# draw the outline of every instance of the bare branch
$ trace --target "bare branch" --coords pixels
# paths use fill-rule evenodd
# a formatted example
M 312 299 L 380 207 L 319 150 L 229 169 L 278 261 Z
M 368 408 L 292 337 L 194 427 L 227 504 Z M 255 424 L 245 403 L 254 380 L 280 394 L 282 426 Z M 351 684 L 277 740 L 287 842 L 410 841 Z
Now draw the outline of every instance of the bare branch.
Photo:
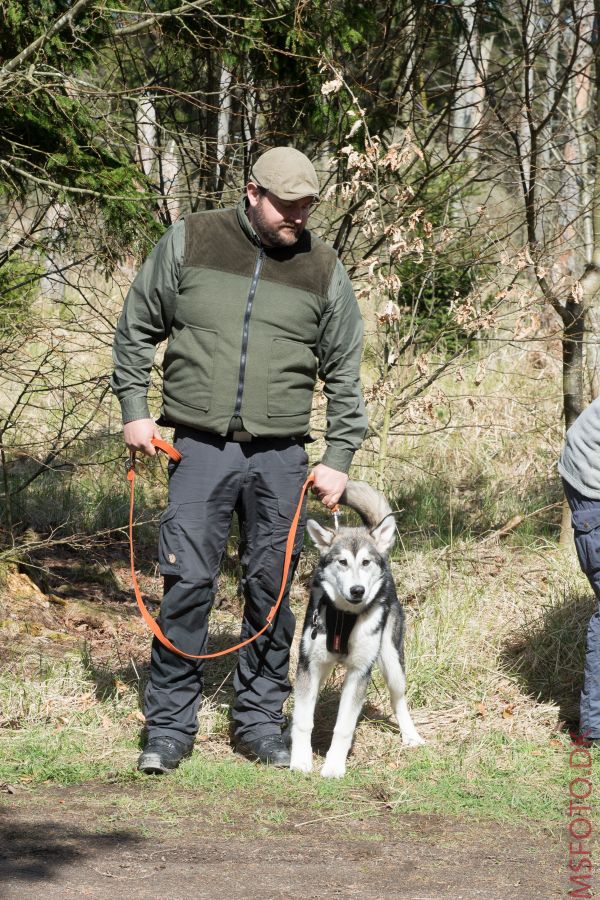
M 0 75 L 13 72 L 17 69 L 25 62 L 39 49 L 43 46 L 45 42 L 69 26 L 72 26 L 74 21 L 84 13 L 94 2 L 94 0 L 78 0 L 75 5 L 56 21 L 45 33 L 38 38 L 11 60 L 4 64 L 0 70 Z
M 119 38 L 143 32 L 158 24 L 166 19 L 187 13 L 200 10 L 211 3 L 211 0 L 195 0 L 195 2 L 186 3 L 172 10 L 154 14 L 134 24 L 121 28 L 117 28 L 114 33 L 115 37 Z M 134 13 L 137 15 L 143 15 L 143 13 Z M 120 13 L 124 12 L 119 10 Z

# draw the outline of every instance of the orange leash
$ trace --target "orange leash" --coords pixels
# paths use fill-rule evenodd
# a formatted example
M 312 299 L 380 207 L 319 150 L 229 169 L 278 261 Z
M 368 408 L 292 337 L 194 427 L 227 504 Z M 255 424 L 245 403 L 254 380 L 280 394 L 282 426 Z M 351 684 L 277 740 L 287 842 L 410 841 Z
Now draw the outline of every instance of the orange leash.
M 230 648 L 209 654 L 198 655 L 186 653 L 173 645 L 163 633 L 158 624 L 148 611 L 143 601 L 135 570 L 133 534 L 135 465 L 135 451 L 133 451 L 128 467 L 127 478 L 130 484 L 129 542 L 131 574 L 135 596 L 143 619 L 156 637 L 163 645 L 173 652 L 183 657 L 193 659 L 208 659 L 223 656 L 233 652 L 253 642 L 266 631 L 273 619 L 280 605 L 284 595 L 292 556 L 294 542 L 301 513 L 304 497 L 310 485 L 314 480 L 314 475 L 310 474 L 303 485 L 296 511 L 294 515 L 288 536 L 285 550 L 283 571 L 280 591 L 276 602 L 267 615 L 267 620 L 262 629 L 252 636 Z M 166 453 L 173 461 L 177 462 L 181 460 L 181 455 L 176 449 L 166 442 L 154 437 L 151 442 L 158 449 Z

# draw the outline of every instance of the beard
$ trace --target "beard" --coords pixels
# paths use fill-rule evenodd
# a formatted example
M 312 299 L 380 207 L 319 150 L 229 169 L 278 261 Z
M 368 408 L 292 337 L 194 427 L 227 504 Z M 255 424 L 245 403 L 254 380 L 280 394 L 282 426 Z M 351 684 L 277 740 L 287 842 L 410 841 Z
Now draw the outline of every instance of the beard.
M 283 222 L 276 226 L 268 223 L 264 216 L 260 200 L 257 206 L 252 209 L 252 224 L 262 243 L 268 246 L 277 247 L 288 247 L 293 245 L 297 242 L 305 228 L 305 225 L 299 225 L 293 222 Z

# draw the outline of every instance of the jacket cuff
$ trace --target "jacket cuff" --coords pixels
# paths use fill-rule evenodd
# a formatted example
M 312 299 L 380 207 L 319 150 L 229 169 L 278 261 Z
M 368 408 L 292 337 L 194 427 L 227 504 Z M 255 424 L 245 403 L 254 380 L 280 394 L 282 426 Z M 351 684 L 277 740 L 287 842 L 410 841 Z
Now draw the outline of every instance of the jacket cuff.
M 124 425 L 131 421 L 142 419 L 151 418 L 149 408 L 145 397 L 135 397 L 125 398 L 120 401 L 121 406 L 122 420 Z
M 355 451 L 329 447 L 328 446 L 322 458 L 321 463 L 333 469 L 347 474 L 351 465 Z

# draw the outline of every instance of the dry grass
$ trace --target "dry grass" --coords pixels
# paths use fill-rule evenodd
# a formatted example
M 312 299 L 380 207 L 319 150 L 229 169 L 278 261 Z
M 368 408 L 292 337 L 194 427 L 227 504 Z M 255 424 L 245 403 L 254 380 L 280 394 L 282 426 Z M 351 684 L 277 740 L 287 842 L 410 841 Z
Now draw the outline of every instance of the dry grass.
M 498 353 L 492 344 L 483 349 L 485 373 L 478 363 L 436 386 L 436 403 L 394 437 L 387 469 L 388 491 L 398 508 L 399 543 L 392 563 L 400 597 L 407 611 L 406 665 L 409 699 L 417 726 L 429 744 L 416 754 L 404 751 L 380 675 L 375 675 L 350 760 L 350 778 L 375 771 L 430 786 L 433 798 L 443 791 L 439 779 L 446 780 L 454 809 L 478 801 L 479 784 L 488 804 L 535 811 L 535 796 L 551 798 L 558 810 L 560 770 L 568 742 L 563 726 L 576 715 L 581 676 L 584 632 L 594 602 L 572 552 L 559 551 L 555 542 L 560 515 L 560 486 L 554 469 L 562 434 L 554 343 Z M 82 654 L 71 641 L 67 656 L 48 662 L 48 641 L 60 630 L 59 607 L 51 609 L 53 617 L 35 636 L 20 629 L 18 605 L 0 601 L 0 638 L 16 628 L 29 655 L 13 657 L 0 676 L 0 744 L 8 749 L 9 768 L 24 778 L 76 778 L 82 773 L 132 770 L 143 721 L 140 708 L 149 641 L 132 607 L 107 627 L 82 614 L 86 651 Z M 234 657 L 226 657 L 206 665 L 206 697 L 200 713 L 201 758 L 227 765 L 231 758 L 228 724 Z M 240 616 L 236 576 L 230 559 L 221 579 L 211 630 L 215 650 L 236 642 Z M 315 747 L 320 754 L 326 750 L 337 711 L 342 674 L 337 672 L 321 694 L 315 731 Z M 302 622 L 315 550 L 306 550 L 291 594 L 298 623 Z M 372 479 L 372 459 L 361 453 L 354 476 Z M 146 573 L 145 589 L 151 597 L 160 594 L 158 578 Z M 497 530 L 519 514 L 524 518 L 499 537 Z M 519 799 L 519 780 L 526 771 L 528 794 Z M 497 798 L 497 779 L 508 785 L 506 796 Z M 327 514 L 312 503 L 310 514 L 326 520 Z M 437 429 L 449 410 L 453 426 Z M 298 627 L 292 654 L 292 673 L 297 659 Z M 127 587 L 126 567 L 114 577 Z M 310 449 L 315 461 L 321 451 L 318 443 Z M 64 760 L 70 754 L 80 769 Z

